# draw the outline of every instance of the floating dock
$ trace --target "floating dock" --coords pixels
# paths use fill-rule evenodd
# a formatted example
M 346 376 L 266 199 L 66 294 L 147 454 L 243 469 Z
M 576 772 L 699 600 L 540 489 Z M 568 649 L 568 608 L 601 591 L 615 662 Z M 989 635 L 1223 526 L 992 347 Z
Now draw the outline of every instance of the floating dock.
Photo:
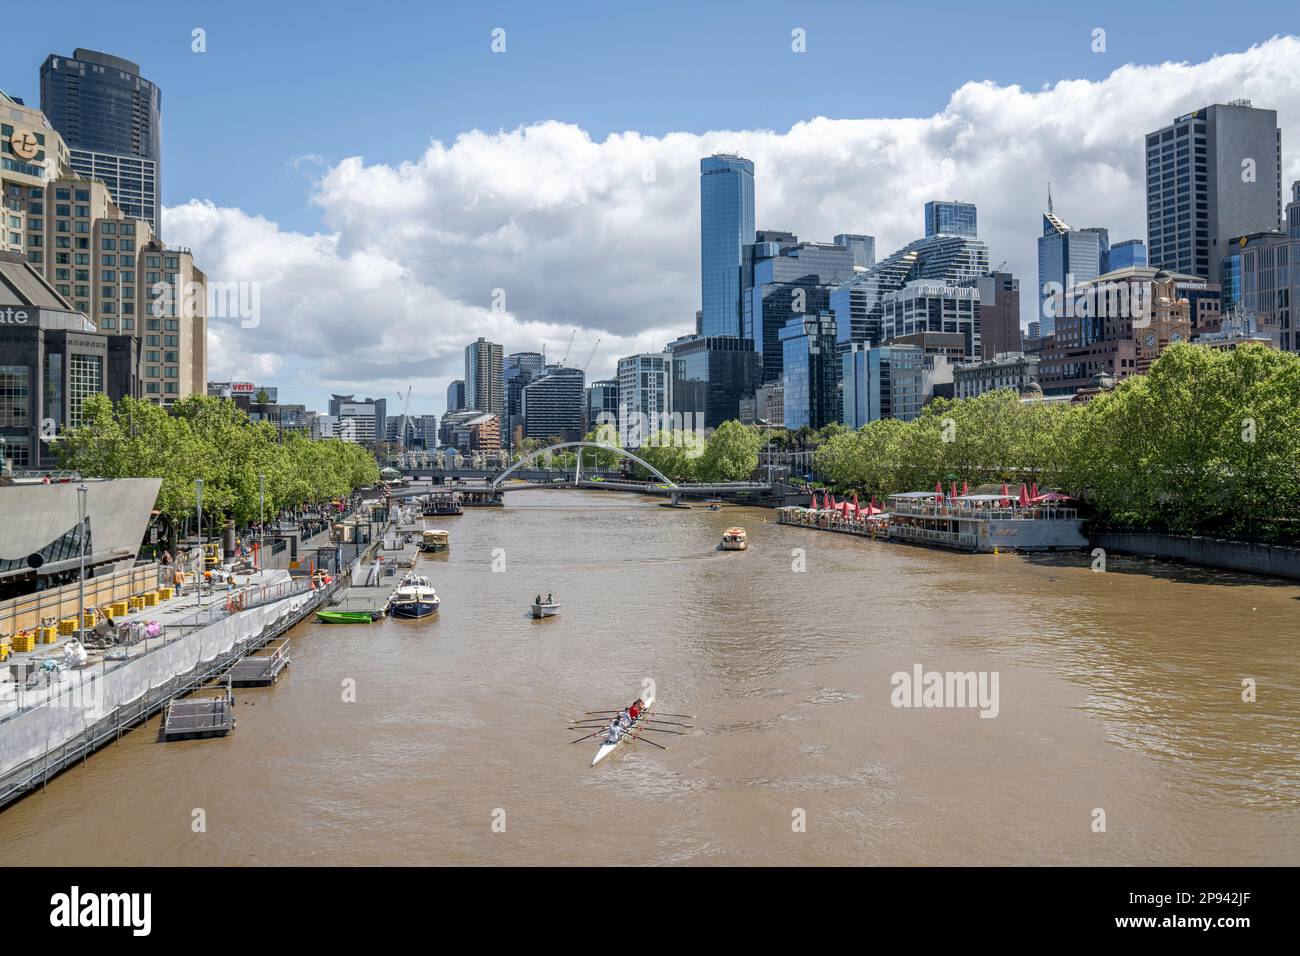
M 225 736 L 235 728 L 234 698 L 227 688 L 206 688 L 191 696 L 171 701 L 167 706 L 161 733 L 162 738 L 166 741 Z
M 280 637 L 272 640 L 251 654 L 238 660 L 229 671 L 229 680 L 232 686 L 246 687 L 253 686 L 268 686 L 276 682 L 280 673 L 290 662 L 288 637 Z

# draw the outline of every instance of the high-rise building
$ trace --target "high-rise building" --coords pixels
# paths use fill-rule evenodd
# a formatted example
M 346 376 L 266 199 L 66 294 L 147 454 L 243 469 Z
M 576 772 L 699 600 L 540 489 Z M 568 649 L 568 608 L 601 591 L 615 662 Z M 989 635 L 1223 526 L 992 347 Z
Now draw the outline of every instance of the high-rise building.
M 523 389 L 542 375 L 544 371 L 544 356 L 537 352 L 517 352 L 505 356 L 504 374 L 506 394 L 506 436 L 512 442 L 516 429 L 521 429 L 521 435 L 525 432 L 522 405 Z
M 842 422 L 852 428 L 859 428 L 871 421 L 892 418 L 909 421 L 919 416 L 924 403 L 925 357 L 921 348 L 913 345 L 868 346 L 862 343 L 851 343 L 842 355 L 843 403 Z
M 1045 337 L 1055 333 L 1055 316 L 1049 313 L 1055 295 L 1080 283 L 1090 281 L 1102 273 L 1102 230 L 1090 229 L 1072 229 L 1052 212 L 1049 196 L 1049 211 L 1043 214 L 1042 233 L 1038 240 L 1038 273 L 1041 333 Z
M 930 201 L 925 204 L 925 236 L 946 235 L 966 236 L 972 238 L 977 237 L 977 209 L 973 203 L 950 201 Z
M 446 410 L 450 412 L 463 410 L 466 406 L 466 386 L 464 380 L 454 380 L 450 382 L 447 391 L 447 406 Z
M 640 354 L 619 358 L 617 365 L 620 444 L 624 447 L 634 449 L 651 440 L 659 431 L 672 431 L 672 357 L 669 352 Z
M 545 368 L 545 372 L 521 388 L 521 411 L 525 437 L 541 440 L 558 437 L 567 442 L 581 440 L 583 433 L 585 393 L 585 375 L 581 368 L 553 365 Z
M 861 245 L 800 242 L 793 233 L 762 231 L 757 234 L 758 241 L 744 248 L 744 282 L 742 305 L 742 337 L 751 340 L 760 357 L 761 381 L 766 382 L 779 381 L 782 374 L 783 352 L 779 333 L 791 319 L 804 315 L 815 315 L 830 308 L 830 296 L 834 285 L 856 277 L 855 258 L 865 254 Z
M 974 360 L 982 354 L 980 326 L 980 289 L 975 285 L 955 285 L 933 280 L 916 280 L 883 296 L 881 325 L 884 342 L 888 343 L 898 338 L 924 332 L 958 334 L 963 338 L 965 359 Z
M 617 431 L 618 414 L 619 384 L 617 379 L 594 381 L 586 390 L 586 417 L 584 427 L 589 432 L 603 424 L 612 424 Z
M 489 342 L 482 336 L 465 348 L 465 400 L 468 407 L 493 414 L 502 419 L 505 413 L 505 393 L 503 373 L 503 349 L 501 345 Z
M 997 271 L 970 281 L 978 291 L 979 311 L 980 357 L 990 359 L 1001 353 L 1021 351 L 1019 280 L 1009 273 Z
M 157 86 L 141 77 L 139 65 L 122 58 L 90 50 L 76 49 L 71 58 L 50 54 L 40 68 L 41 108 L 70 148 L 72 168 L 84 177 L 101 180 L 109 189 L 116 204 L 128 218 L 146 220 L 155 233 L 160 233 L 161 209 L 161 93 Z
M 1249 100 L 1235 100 L 1228 103 L 1211 105 L 1178 117 L 1170 125 L 1146 135 L 1148 261 L 1151 266 L 1199 276 L 1213 282 L 1221 282 L 1220 261 L 1231 252 L 1231 241 L 1240 236 L 1279 229 L 1282 217 L 1281 138 L 1275 110 L 1253 108 Z
M 701 311 L 700 332 L 705 336 L 741 336 L 741 279 L 743 247 L 753 242 L 755 234 L 754 193 L 754 166 L 750 160 L 730 154 L 717 154 L 700 160 L 701 230 Z
M 780 337 L 784 352 L 783 363 L 784 420 L 786 429 L 794 430 L 804 427 L 819 429 L 839 418 L 839 400 L 838 389 L 840 372 L 836 344 L 836 323 L 832 313 L 826 311 L 819 314 L 793 317 L 781 331 Z
M 1129 239 L 1117 243 L 1110 247 L 1104 272 L 1108 272 L 1133 266 L 1146 266 L 1148 262 L 1145 242 L 1140 239 Z
M 848 248 L 852 258 L 852 264 L 855 269 L 868 269 L 875 264 L 875 240 L 873 236 L 862 234 L 839 234 L 834 237 L 834 244 Z
M 759 357 L 750 340 L 728 336 L 711 338 L 693 335 L 683 337 L 669 344 L 668 349 L 673 359 L 672 410 L 685 422 L 693 422 L 707 429 L 716 428 L 724 422 L 739 419 L 741 399 L 751 394 L 758 383 Z

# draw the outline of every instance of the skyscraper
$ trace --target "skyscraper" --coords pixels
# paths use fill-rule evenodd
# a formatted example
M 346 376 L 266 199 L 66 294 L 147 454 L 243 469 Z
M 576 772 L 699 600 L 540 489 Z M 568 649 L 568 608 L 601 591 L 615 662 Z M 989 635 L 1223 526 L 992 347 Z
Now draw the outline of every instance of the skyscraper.
M 755 230 L 754 195 L 754 166 L 750 160 L 730 154 L 717 154 L 700 160 L 701 182 L 701 296 L 702 314 L 699 329 L 703 336 L 741 336 L 741 319 L 742 259 L 744 246 L 754 242 Z
M 469 407 L 493 414 L 502 420 L 505 410 L 505 392 L 503 376 L 503 350 L 502 345 L 486 341 L 482 336 L 465 348 L 465 401 Z
M 77 48 L 71 58 L 49 55 L 40 68 L 41 108 L 70 148 L 72 168 L 86 178 L 100 179 L 107 186 L 114 201 L 127 217 L 146 220 L 158 234 L 161 209 L 161 90 L 140 76 L 139 65 L 113 55 Z
M 585 390 L 584 373 L 580 368 L 554 365 L 546 368 L 543 374 L 521 388 L 521 412 L 526 437 L 541 440 L 558 437 L 565 441 L 581 440 L 584 417 Z
M 1038 240 L 1038 273 L 1041 332 L 1042 336 L 1051 336 L 1055 330 L 1054 297 L 1080 283 L 1093 280 L 1101 273 L 1101 229 L 1073 230 L 1052 212 L 1049 194 L 1049 211 L 1043 214 L 1042 234 Z
M 519 352 L 506 355 L 504 374 L 506 394 L 506 407 L 505 438 L 509 446 L 513 447 L 516 429 L 522 429 L 524 425 L 524 415 L 522 407 L 523 389 L 542 375 L 544 371 L 544 356 L 537 352 Z M 527 432 L 523 429 L 521 435 Z
M 929 201 L 924 206 L 925 222 L 925 236 L 944 235 L 953 235 L 971 237 L 977 237 L 977 209 L 973 203 L 950 201 Z
M 819 429 L 839 418 L 838 388 L 840 368 L 836 344 L 836 323 L 832 313 L 826 311 L 819 314 L 800 316 L 791 319 L 781 331 L 780 338 L 784 350 L 783 375 L 785 428 L 793 430 L 803 427 Z
M 741 399 L 753 393 L 760 372 L 759 357 L 750 340 L 730 336 L 710 338 L 690 334 L 670 343 L 667 349 L 673 356 L 672 411 L 682 416 L 683 422 L 711 429 L 739 417 Z
M 1114 244 L 1110 249 L 1108 258 L 1104 271 L 1108 272 L 1133 266 L 1146 266 L 1148 262 L 1146 246 L 1142 239 L 1130 239 Z
M 672 355 L 665 353 L 646 353 L 620 358 L 617 363 L 619 436 L 622 447 L 634 449 L 651 440 L 658 432 L 671 430 L 672 388 Z
M 466 389 L 464 380 L 453 380 L 449 385 L 447 391 L 447 406 L 446 410 L 450 412 L 462 410 L 466 407 Z
M 1225 104 L 1215 104 L 1178 117 L 1170 125 L 1146 135 L 1148 259 L 1151 266 L 1199 276 L 1214 282 L 1221 281 L 1220 260 L 1231 251 L 1230 240 L 1253 233 L 1280 229 L 1282 214 L 1280 133 L 1276 111 L 1253 108 L 1249 100 L 1235 100 Z

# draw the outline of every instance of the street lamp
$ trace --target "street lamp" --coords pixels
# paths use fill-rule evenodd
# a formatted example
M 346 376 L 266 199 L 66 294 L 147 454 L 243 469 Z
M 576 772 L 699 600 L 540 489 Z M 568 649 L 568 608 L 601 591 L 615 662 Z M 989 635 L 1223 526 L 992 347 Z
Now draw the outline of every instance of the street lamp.
M 84 646 L 85 640 L 85 568 L 86 546 L 87 498 L 88 488 L 83 482 L 77 489 L 79 517 L 80 521 L 79 528 L 79 616 L 78 620 L 79 632 L 79 640 Z
M 196 573 L 196 586 L 198 594 L 198 606 L 203 607 L 203 598 L 202 587 L 204 572 L 206 568 L 206 558 L 204 550 L 202 519 L 202 495 L 204 482 L 203 478 L 195 478 L 196 498 L 196 513 L 198 533 L 198 569 Z

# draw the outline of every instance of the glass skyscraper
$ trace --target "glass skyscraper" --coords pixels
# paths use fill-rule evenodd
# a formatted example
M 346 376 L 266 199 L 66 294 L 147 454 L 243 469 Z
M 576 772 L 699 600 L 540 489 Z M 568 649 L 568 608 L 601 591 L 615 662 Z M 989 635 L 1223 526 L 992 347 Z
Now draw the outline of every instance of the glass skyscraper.
M 672 410 L 688 426 L 698 423 L 709 429 L 716 428 L 726 421 L 739 419 L 741 399 L 753 394 L 759 372 L 759 357 L 750 340 L 728 336 L 711 338 L 691 335 L 672 342 L 668 347 L 673 359 Z
M 1050 211 L 1043 215 L 1043 232 L 1038 241 L 1038 253 L 1039 309 L 1041 334 L 1045 337 L 1055 334 L 1055 316 L 1052 303 L 1055 295 L 1076 285 L 1097 278 L 1102 269 L 1102 230 L 1073 230 Z M 1049 293 L 1049 284 L 1054 286 Z
M 977 237 L 977 208 L 973 203 L 949 201 L 930 201 L 925 204 L 925 236 L 949 235 Z
M 102 180 L 126 217 L 147 220 L 156 234 L 160 232 L 161 192 L 161 92 L 155 84 L 141 77 L 139 65 L 119 57 L 80 48 L 69 58 L 51 54 L 40 68 L 41 109 L 69 147 L 72 168 L 82 176 Z
M 751 161 L 735 155 L 717 154 L 700 160 L 701 182 L 701 307 L 700 333 L 705 336 L 741 336 L 742 259 L 744 246 L 754 242 L 755 232 L 754 191 L 754 167 Z
M 801 316 L 793 319 L 781 330 L 780 337 L 784 351 L 783 374 L 785 428 L 793 430 L 803 427 L 819 429 L 839 418 L 838 388 L 840 368 L 837 355 L 835 318 L 829 311 L 816 315 Z

